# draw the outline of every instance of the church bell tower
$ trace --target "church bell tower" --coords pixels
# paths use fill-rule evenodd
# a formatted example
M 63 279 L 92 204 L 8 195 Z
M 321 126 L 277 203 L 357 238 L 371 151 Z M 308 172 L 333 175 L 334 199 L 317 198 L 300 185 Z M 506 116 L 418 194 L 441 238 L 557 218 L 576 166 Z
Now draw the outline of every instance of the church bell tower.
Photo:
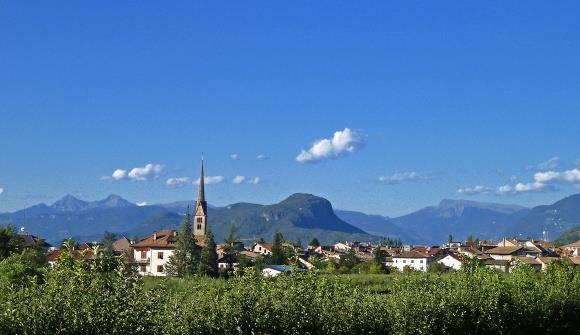
M 199 184 L 198 196 L 195 207 L 194 216 L 194 220 L 193 227 L 194 237 L 205 237 L 206 233 L 207 215 L 207 203 L 205 199 L 204 182 L 204 163 L 202 157 L 201 167 L 201 171 L 200 175 Z

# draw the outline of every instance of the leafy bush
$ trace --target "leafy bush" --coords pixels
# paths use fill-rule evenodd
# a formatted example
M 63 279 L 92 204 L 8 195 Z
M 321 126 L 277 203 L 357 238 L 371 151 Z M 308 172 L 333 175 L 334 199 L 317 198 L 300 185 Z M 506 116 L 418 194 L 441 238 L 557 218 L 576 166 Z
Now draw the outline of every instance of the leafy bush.
M 251 270 L 227 280 L 198 277 L 180 278 L 140 278 L 120 259 L 99 254 L 95 260 L 89 263 L 74 259 L 65 253 L 58 266 L 46 275 L 43 281 L 33 281 L 28 285 L 17 286 L 6 280 L 0 280 L 0 334 L 300 334 L 524 334 L 537 333 L 552 334 L 576 334 L 580 328 L 580 270 L 569 263 L 554 261 L 544 273 L 539 274 L 525 266 L 516 268 L 512 274 L 506 275 L 486 268 L 474 267 L 469 270 L 442 274 L 428 274 L 415 272 L 386 275 L 338 275 L 310 272 L 266 278 Z

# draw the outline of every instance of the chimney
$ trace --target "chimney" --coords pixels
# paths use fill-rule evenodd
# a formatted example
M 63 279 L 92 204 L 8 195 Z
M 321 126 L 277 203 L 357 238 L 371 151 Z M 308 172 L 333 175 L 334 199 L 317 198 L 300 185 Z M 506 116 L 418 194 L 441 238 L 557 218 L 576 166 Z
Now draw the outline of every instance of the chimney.
M 153 235 L 153 240 L 156 241 L 157 239 L 157 234 L 155 231 Z
M 173 231 L 173 236 L 176 237 L 177 237 L 177 231 Z

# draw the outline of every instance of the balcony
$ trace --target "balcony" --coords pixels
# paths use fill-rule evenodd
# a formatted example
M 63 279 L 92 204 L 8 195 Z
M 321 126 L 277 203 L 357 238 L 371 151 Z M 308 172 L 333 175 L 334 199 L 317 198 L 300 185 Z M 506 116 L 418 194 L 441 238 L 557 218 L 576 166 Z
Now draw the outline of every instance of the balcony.
M 150 258 L 145 258 L 147 259 L 143 258 L 145 259 L 135 259 L 135 263 L 140 264 L 149 264 L 150 262 Z

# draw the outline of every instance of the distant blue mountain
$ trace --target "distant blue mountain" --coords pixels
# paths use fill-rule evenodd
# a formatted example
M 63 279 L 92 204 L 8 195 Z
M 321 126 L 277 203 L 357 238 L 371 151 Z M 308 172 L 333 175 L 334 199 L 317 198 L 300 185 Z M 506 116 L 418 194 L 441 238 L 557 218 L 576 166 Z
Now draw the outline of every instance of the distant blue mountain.
M 397 226 L 414 235 L 410 242 L 437 244 L 447 241 L 449 235 L 453 235 L 455 240 L 464 241 L 470 235 L 484 239 L 497 239 L 502 237 L 510 225 L 517 221 L 530 210 L 520 206 L 477 202 L 473 201 L 444 199 L 437 206 L 433 206 L 393 219 Z
M 218 240 L 224 239 L 232 225 L 236 227 L 239 236 L 243 238 L 263 238 L 270 240 L 276 231 L 282 232 L 286 238 L 306 242 L 315 237 L 323 243 L 330 243 L 341 240 L 377 240 L 381 237 L 400 238 L 404 243 L 421 244 L 439 244 L 446 241 L 450 234 L 457 240 L 464 240 L 470 235 L 484 239 L 498 239 L 504 236 L 526 236 L 537 237 L 546 229 L 554 238 L 567 229 L 580 225 L 580 194 L 572 196 L 548 206 L 540 206 L 529 209 L 520 206 L 445 199 L 436 206 L 431 206 L 403 216 L 393 218 L 377 215 L 370 215 L 356 211 L 334 210 L 328 200 L 308 194 L 295 194 L 277 204 L 267 205 L 240 203 L 222 207 L 209 207 L 210 225 Z M 99 201 L 84 201 L 68 195 L 51 205 L 39 204 L 17 212 L 0 214 L 0 225 L 12 224 L 29 232 L 43 237 L 53 244 L 58 244 L 62 239 L 73 236 L 81 239 L 94 240 L 106 231 L 125 234 L 130 237 L 140 238 L 158 229 L 179 227 L 183 215 L 188 205 L 194 205 L 194 200 L 147 206 L 138 206 L 116 195 L 111 195 Z
M 194 202 L 178 202 L 165 205 L 137 206 L 118 196 L 112 195 L 100 201 L 87 202 L 68 195 L 49 206 L 41 204 L 17 212 L 0 215 L 0 224 L 13 224 L 18 227 L 24 226 L 26 231 L 44 237 L 50 242 L 58 245 L 63 238 L 74 237 L 78 239 L 93 240 L 102 235 L 105 230 L 137 238 L 141 237 L 160 229 L 177 229 L 181 222 L 183 214 L 188 206 Z M 380 238 L 367 233 L 345 222 L 336 216 L 329 201 L 325 199 L 306 194 L 296 194 L 275 205 L 235 204 L 221 208 L 209 206 L 210 226 L 219 241 L 226 237 L 231 225 L 235 226 L 238 236 L 245 238 L 262 238 L 270 240 L 276 231 L 281 231 L 286 239 L 307 241 L 316 236 L 322 243 L 333 243 L 339 240 L 353 240 L 376 241 Z

